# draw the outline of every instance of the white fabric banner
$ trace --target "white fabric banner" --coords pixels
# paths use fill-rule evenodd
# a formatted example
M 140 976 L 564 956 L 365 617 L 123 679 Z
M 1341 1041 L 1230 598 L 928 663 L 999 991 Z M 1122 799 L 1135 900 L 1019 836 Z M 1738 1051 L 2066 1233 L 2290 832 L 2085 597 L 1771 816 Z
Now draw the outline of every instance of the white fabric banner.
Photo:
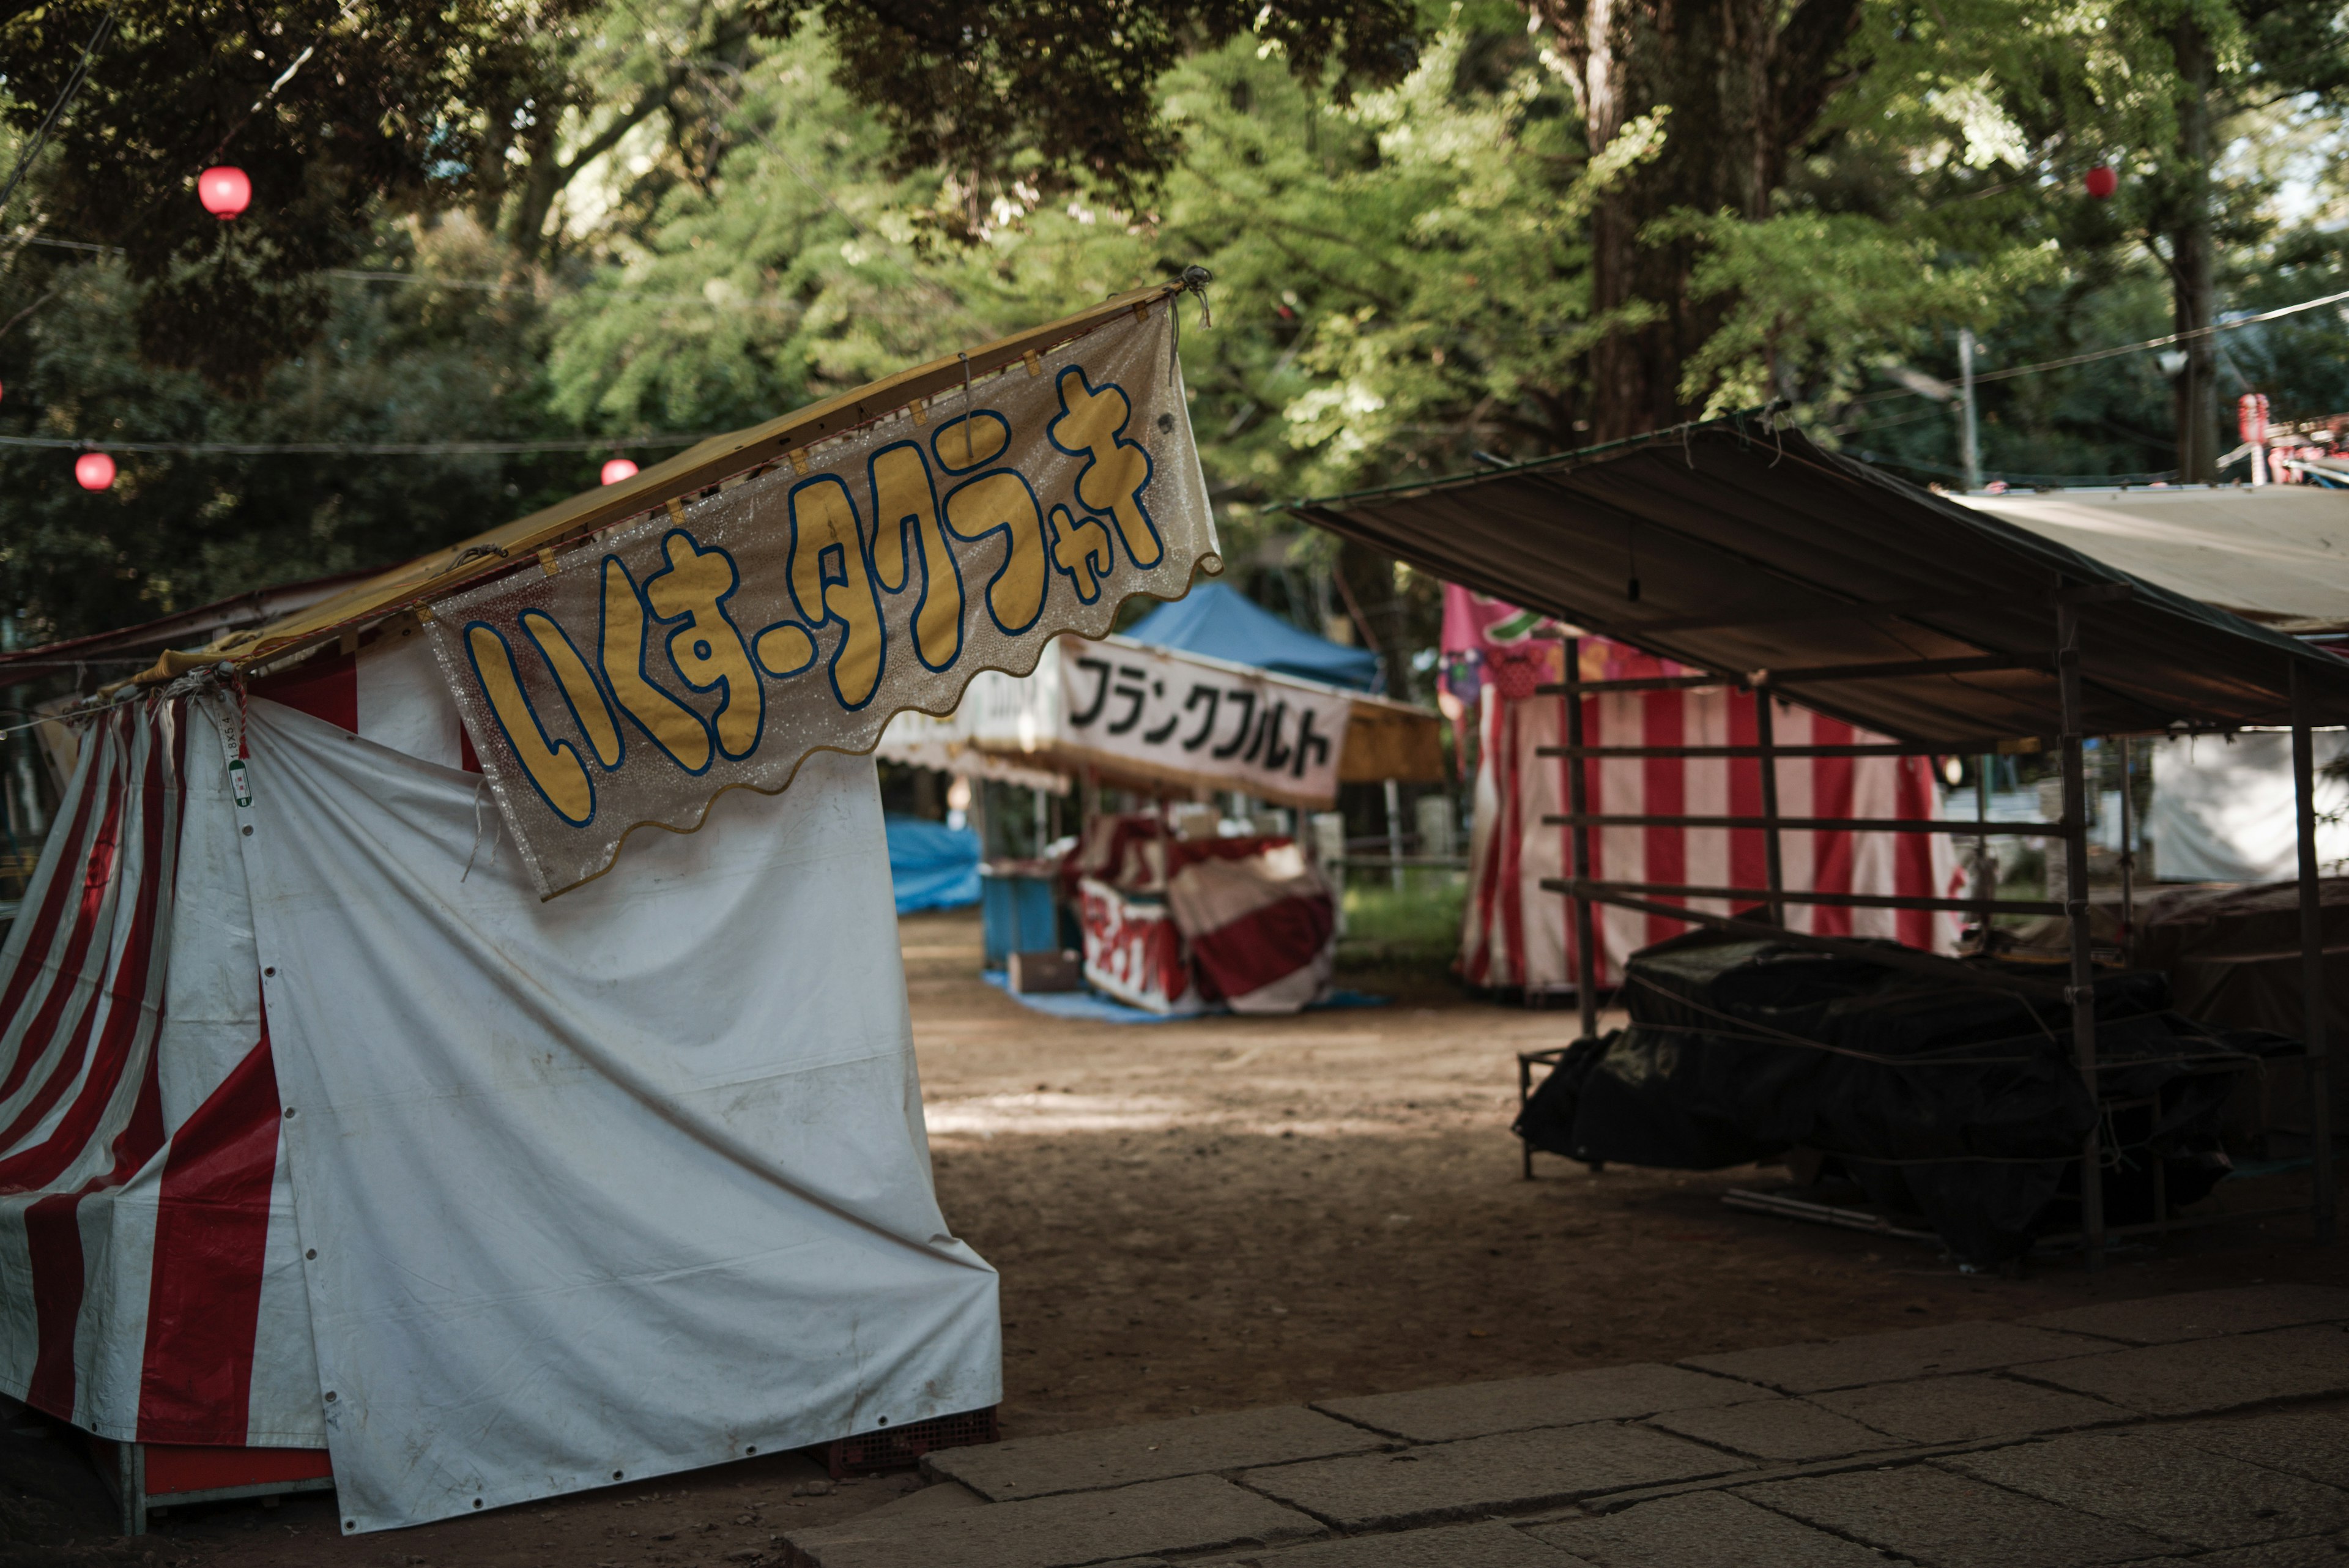
M 872 762 L 818 752 L 781 796 L 732 792 L 697 835 L 652 834 L 609 877 L 544 904 L 475 777 L 397 753 L 289 709 L 256 700 L 251 709 L 251 836 L 242 838 L 298 1214 L 323 1415 L 347 1532 L 406 1524 L 773 1451 L 995 1404 L 1000 1393 L 997 1279 L 983 1261 L 947 1232 L 932 1191 Z
M 1062 748 L 1096 754 L 1112 767 L 1123 762 L 1154 777 L 1164 775 L 1295 805 L 1323 807 L 1336 799 L 1340 761 L 1350 712 L 1350 698 L 1341 691 L 1274 676 L 1240 665 L 1150 649 L 1129 642 L 1086 642 L 1071 639 L 1061 651 L 1061 689 L 1059 741 Z

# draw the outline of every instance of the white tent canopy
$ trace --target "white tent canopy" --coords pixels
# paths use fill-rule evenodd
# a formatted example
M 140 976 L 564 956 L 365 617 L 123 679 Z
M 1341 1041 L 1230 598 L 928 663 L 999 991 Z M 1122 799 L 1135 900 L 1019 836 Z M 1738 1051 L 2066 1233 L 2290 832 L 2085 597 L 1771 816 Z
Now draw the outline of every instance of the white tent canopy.
M 2259 486 L 2184 486 L 1963 495 L 1964 503 L 2158 586 L 2289 632 L 2349 631 L 2349 493 L 2304 484 Z

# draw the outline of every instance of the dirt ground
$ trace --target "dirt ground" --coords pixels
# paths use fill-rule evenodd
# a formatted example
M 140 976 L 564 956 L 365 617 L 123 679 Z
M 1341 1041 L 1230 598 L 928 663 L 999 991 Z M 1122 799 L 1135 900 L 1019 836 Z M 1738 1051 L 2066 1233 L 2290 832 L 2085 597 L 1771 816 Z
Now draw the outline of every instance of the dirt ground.
M 2122 1253 L 2104 1274 L 2044 1263 L 2018 1280 L 1961 1276 L 1930 1247 L 1739 1213 L 1719 1202 L 1724 1189 L 1784 1181 L 1775 1169 L 1692 1175 L 1584 1168 L 1543 1157 L 1526 1182 L 1508 1126 L 1516 1097 L 1515 1052 L 1564 1044 L 1573 1017 L 1471 1002 L 1435 976 L 1348 974 L 1349 983 L 1391 992 L 1390 1006 L 1124 1026 L 1065 1022 L 1034 1012 L 980 981 L 975 914 L 909 918 L 902 930 L 938 1190 L 949 1222 L 1002 1272 L 1007 1436 L 1769 1345 L 1957 1319 L 2021 1315 L 2082 1302 L 2271 1279 L 2349 1281 L 2341 1250 L 2310 1248 L 2301 1221 L 2245 1222 Z M 0 1440 L 0 1564 L 88 1561 L 162 1564 L 662 1565 L 775 1561 L 778 1532 L 897 1500 L 905 1482 L 874 1480 L 830 1491 L 806 1459 L 785 1455 L 410 1531 L 343 1539 L 324 1498 L 187 1510 L 134 1542 L 109 1539 L 97 1483 L 52 1438 L 14 1433 Z

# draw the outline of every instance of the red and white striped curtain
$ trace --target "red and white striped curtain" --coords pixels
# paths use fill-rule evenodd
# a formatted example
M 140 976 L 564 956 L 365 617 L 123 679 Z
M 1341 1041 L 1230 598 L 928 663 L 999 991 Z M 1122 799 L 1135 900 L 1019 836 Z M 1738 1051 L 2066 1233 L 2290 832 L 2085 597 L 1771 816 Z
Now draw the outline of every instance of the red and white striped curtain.
M 1568 830 L 1542 822 L 1566 811 L 1566 762 L 1539 753 L 1564 742 L 1564 699 L 1540 696 L 1507 697 L 1488 685 L 1484 699 L 1461 971 L 1469 983 L 1496 988 L 1570 986 L 1576 969 L 1568 900 L 1539 884 L 1572 874 Z M 1963 877 L 1946 835 L 1803 831 L 1781 833 L 1784 880 L 1787 890 L 1928 897 L 1958 897 Z M 1614 826 L 1592 830 L 1592 877 L 1603 880 L 1761 889 L 1766 882 L 1762 831 Z M 1626 815 L 1746 815 L 1762 812 L 1758 759 L 1601 759 L 1586 762 L 1588 810 Z M 1783 758 L 1778 763 L 1779 811 L 1785 817 L 1939 817 L 1940 809 L 1928 758 Z M 1586 744 L 1655 746 L 1755 744 L 1754 693 L 1700 689 L 1584 697 Z M 1792 929 L 1823 934 L 1885 937 L 1940 951 L 1954 951 L 1961 925 L 1955 914 L 1789 905 Z M 1684 922 L 1599 905 L 1599 980 L 1611 985 L 1631 952 L 1689 929 Z M 1774 734 L 1780 745 L 1867 743 L 1885 738 L 1781 702 Z M 1608 678 L 1683 672 L 1632 654 L 1606 659 Z M 1726 900 L 1653 897 L 1647 900 L 1730 914 Z
M 279 1166 L 279 1102 L 260 999 L 232 806 L 209 801 L 193 844 L 182 843 L 189 745 L 215 748 L 198 771 L 207 796 L 224 791 L 220 730 L 182 701 L 152 700 L 119 707 L 96 722 L 0 961 L 0 1386 L 35 1407 L 112 1438 L 194 1444 L 317 1445 L 315 1372 L 279 1355 L 255 1377 L 256 1339 L 306 1349 L 306 1314 L 293 1259 L 290 1200 Z M 281 1329 L 290 1312 L 295 1334 L 264 1330 L 264 1293 Z

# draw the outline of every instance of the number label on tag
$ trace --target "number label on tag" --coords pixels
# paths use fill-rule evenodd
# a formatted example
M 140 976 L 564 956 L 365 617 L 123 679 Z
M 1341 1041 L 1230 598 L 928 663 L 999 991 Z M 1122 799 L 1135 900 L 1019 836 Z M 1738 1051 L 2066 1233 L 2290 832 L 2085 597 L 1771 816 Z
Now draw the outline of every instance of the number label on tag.
M 235 759 L 227 763 L 234 801 L 240 808 L 248 807 L 253 800 L 246 763 L 242 759 Z

